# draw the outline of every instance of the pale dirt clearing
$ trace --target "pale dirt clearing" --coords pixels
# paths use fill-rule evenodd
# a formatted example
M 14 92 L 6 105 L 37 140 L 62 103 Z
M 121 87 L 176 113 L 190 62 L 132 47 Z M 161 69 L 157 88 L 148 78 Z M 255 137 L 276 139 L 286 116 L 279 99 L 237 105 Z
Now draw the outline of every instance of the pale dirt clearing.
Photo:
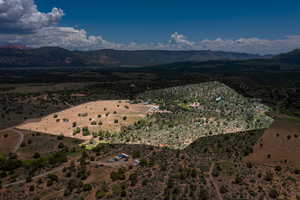
M 55 135 L 63 135 L 67 137 L 70 137 L 79 139 L 88 140 L 92 138 L 93 135 L 83 136 L 82 128 L 87 127 L 90 133 L 100 131 L 119 132 L 122 126 L 127 126 L 133 124 L 140 119 L 146 117 L 152 105 L 136 104 L 131 104 L 126 100 L 106 100 L 104 101 L 96 101 L 87 103 L 77 106 L 55 113 L 49 115 L 42 118 L 38 120 L 32 121 L 28 121 L 18 126 L 16 128 L 27 130 L 44 133 Z M 76 129 L 81 131 L 75 135 Z

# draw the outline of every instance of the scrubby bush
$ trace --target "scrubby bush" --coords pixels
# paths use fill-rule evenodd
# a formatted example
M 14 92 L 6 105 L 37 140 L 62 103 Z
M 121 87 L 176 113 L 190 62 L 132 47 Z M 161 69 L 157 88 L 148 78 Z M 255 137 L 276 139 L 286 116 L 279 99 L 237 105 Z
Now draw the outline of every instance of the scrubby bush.
M 83 191 L 91 191 L 92 189 L 92 185 L 90 184 L 84 184 L 83 187 Z
M 123 169 L 120 169 L 116 172 L 111 172 L 111 176 L 110 176 L 113 181 L 121 180 L 125 180 L 125 175 Z
M 95 195 L 97 199 L 101 199 L 105 197 L 106 196 L 106 192 L 104 191 L 99 191 L 99 189 L 96 193 L 96 195 Z
M 40 158 L 40 155 L 37 151 L 35 154 L 34 152 L 33 158 L 35 159 Z
M 82 130 L 82 134 L 83 136 L 87 136 L 91 134 L 90 133 L 88 127 L 83 127 Z

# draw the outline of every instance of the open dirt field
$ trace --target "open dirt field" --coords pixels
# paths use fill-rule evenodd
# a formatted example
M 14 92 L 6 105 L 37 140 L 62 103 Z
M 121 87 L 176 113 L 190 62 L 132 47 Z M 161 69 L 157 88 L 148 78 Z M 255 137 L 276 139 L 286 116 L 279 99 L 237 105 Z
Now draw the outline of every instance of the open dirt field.
M 12 130 L 6 130 L 1 132 L 0 133 L 0 153 L 6 154 L 12 152 L 14 152 L 16 147 L 21 139 L 21 135 L 17 132 Z
M 277 165 L 288 164 L 295 167 L 300 168 L 300 161 L 299 157 L 300 153 L 300 121 L 296 120 L 283 119 L 275 121 L 271 127 L 265 131 L 264 135 L 259 139 L 257 143 L 254 147 L 254 153 L 247 157 L 245 160 L 261 164 L 272 165 Z
M 46 156 L 50 154 L 52 152 L 59 151 L 64 148 L 66 148 L 71 151 L 74 148 L 78 148 L 78 145 L 84 141 L 66 137 L 62 138 L 52 135 L 46 134 L 36 133 L 28 131 L 24 131 L 23 136 L 24 134 L 24 139 L 21 146 L 20 147 L 17 152 L 19 158 L 22 159 L 32 159 L 34 154 L 39 152 L 40 156 Z
M 55 135 L 63 135 L 67 137 L 70 137 L 79 139 L 88 140 L 92 138 L 92 135 L 87 135 L 83 134 L 83 127 L 87 128 L 90 133 L 96 132 L 101 130 L 103 131 L 116 132 L 120 131 L 122 126 L 127 126 L 133 124 L 140 119 L 146 116 L 152 106 L 151 105 L 137 104 L 131 104 L 124 100 L 111 100 L 107 101 L 98 101 L 86 103 L 78 106 L 55 113 L 49 115 L 38 120 L 32 121 L 28 121 L 21 125 L 16 128 Z

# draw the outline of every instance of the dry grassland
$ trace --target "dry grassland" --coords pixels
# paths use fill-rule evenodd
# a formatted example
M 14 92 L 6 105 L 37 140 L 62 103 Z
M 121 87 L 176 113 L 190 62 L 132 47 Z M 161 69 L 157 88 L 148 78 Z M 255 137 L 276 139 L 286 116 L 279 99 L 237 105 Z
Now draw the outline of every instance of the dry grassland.
M 90 133 L 100 131 L 119 132 L 122 126 L 127 126 L 133 124 L 140 119 L 146 116 L 150 109 L 152 105 L 135 104 L 131 104 L 125 100 L 108 100 L 104 101 L 99 101 L 91 102 L 87 103 L 64 110 L 60 112 L 54 113 L 35 121 L 27 121 L 16 128 L 20 129 L 27 130 L 55 135 L 63 135 L 67 137 L 70 137 L 79 139 L 88 140 L 92 138 L 92 135 L 87 136 L 83 136 L 82 132 L 82 128 L 87 127 Z M 80 129 L 80 133 L 74 135 L 74 131 L 77 129 Z
M 257 143 L 254 147 L 254 153 L 247 157 L 245 161 L 249 161 L 261 164 L 272 165 L 284 165 L 288 164 L 290 166 L 294 166 L 300 168 L 300 162 L 299 158 L 300 152 L 300 121 L 284 119 L 282 120 L 275 121 L 271 127 L 265 131 L 264 135 L 259 139 Z

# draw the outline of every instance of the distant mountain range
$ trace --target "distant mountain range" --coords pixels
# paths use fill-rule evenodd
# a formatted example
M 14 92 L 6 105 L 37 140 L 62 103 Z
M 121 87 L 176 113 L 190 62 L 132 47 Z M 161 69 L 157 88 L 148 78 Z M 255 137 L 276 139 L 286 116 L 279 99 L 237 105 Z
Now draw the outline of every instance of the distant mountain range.
M 284 54 L 280 54 L 280 55 L 274 57 L 273 59 L 281 63 L 284 63 L 292 65 L 300 65 L 300 49 L 296 49 L 292 51 Z
M 153 66 L 143 67 L 139 68 L 139 70 L 157 70 L 161 71 L 163 70 L 170 71 L 168 70 L 179 71 L 204 71 L 219 72 L 221 71 L 226 72 L 249 71 L 283 71 L 300 70 L 300 49 L 295 49 L 293 51 L 275 56 L 271 57 L 265 57 L 249 59 L 235 60 L 212 60 L 199 62 L 195 61 L 188 61 L 171 63 Z
M 198 51 L 178 51 L 156 50 L 142 50 L 134 51 L 105 49 L 94 51 L 72 51 L 57 47 L 45 47 L 33 49 L 30 49 L 23 46 L 8 46 L 0 48 L 0 67 L 41 67 L 64 66 L 117 66 L 115 67 L 124 66 L 130 67 L 139 66 L 151 66 L 179 62 L 186 62 L 191 61 L 196 62 L 200 62 L 212 60 L 239 60 L 263 58 L 262 56 L 251 54 L 204 50 Z

